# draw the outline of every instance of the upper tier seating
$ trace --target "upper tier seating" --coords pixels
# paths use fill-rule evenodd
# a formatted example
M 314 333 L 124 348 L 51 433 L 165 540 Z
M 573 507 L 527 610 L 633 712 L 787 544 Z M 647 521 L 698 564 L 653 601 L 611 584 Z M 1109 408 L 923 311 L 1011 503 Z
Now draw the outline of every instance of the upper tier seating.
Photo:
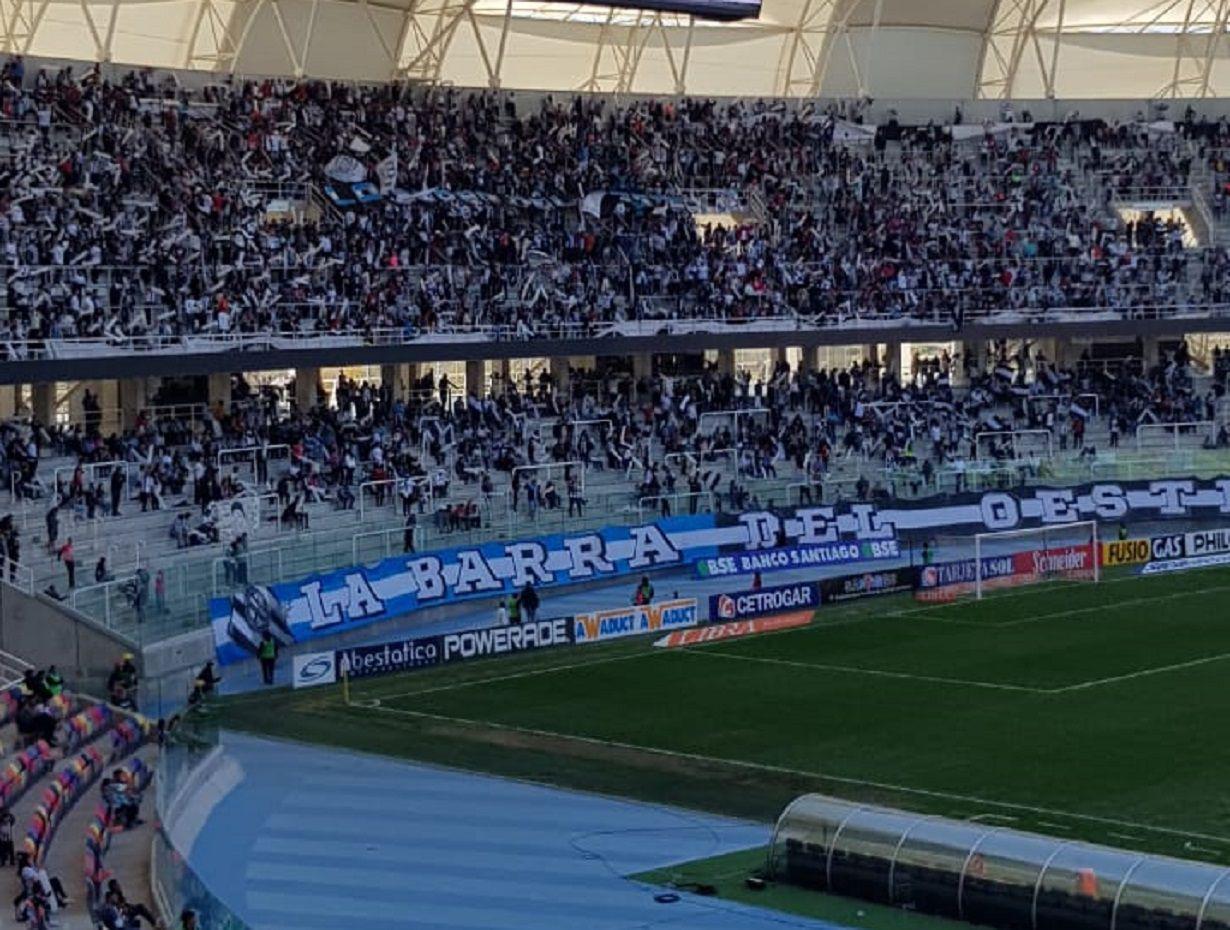
M 523 339 L 616 331 L 625 321 L 790 319 L 791 325 L 833 325 L 852 320 L 954 323 L 989 314 L 1024 321 L 1063 308 L 1114 315 L 1185 311 L 1226 302 L 1227 258 L 1223 249 L 1186 249 L 1183 223 L 1123 222 L 1111 207 L 1120 200 L 1191 201 L 1192 167 L 1230 135 L 1227 123 L 1192 115 L 1168 135 L 1140 122 L 1021 123 L 955 136 L 935 127 L 851 138 L 839 132 L 835 111 L 768 102 L 638 101 L 616 104 L 600 97 L 550 98 L 520 109 L 512 94 L 267 80 L 190 87 L 137 70 L 108 81 L 96 70 L 28 73 L 12 60 L 0 70 L 0 105 L 13 121 L 0 127 L 0 263 L 7 267 L 0 341 L 14 357 L 71 351 L 64 340 L 89 339 L 106 346 L 205 348 L 209 340 L 237 335 L 395 340 L 473 330 Z M 730 214 L 730 223 L 696 222 L 715 211 Z

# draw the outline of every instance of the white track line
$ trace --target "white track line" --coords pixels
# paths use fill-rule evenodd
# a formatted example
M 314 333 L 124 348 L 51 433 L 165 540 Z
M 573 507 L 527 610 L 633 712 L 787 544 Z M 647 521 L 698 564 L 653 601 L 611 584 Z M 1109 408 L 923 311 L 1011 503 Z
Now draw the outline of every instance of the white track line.
M 942 677 L 853 666 L 814 663 L 717 651 L 711 648 L 698 649 L 683 649 L 683 653 L 688 654 L 775 665 L 803 669 L 809 669 L 843 674 L 862 675 L 985 689 L 1038 694 L 1050 693 L 1048 689 L 1019 685 Z
M 1178 663 L 1156 667 L 1052 689 L 1047 693 L 1058 694 L 1074 692 L 1130 680 L 1187 669 L 1230 659 L 1230 652 L 1228 652 Z
M 1123 819 L 1084 814 L 1025 804 L 987 799 L 957 793 L 906 786 L 826 773 L 639 745 L 625 742 L 552 731 L 385 706 L 370 708 L 378 712 L 505 731 L 546 738 L 564 740 L 603 747 L 641 752 L 661 756 L 760 772 L 818 779 L 849 785 L 971 804 L 1076 820 L 1230 845 L 1230 837 L 1173 829 Z

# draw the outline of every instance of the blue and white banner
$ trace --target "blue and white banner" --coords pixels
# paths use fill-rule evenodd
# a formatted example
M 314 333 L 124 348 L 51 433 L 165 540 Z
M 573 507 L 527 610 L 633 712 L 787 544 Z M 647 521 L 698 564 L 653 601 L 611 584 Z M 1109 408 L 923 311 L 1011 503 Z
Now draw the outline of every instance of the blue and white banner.
M 820 604 L 819 590 L 815 583 L 807 582 L 712 596 L 709 601 L 709 616 L 712 621 L 730 621 L 758 617 L 776 613 L 818 608 Z
M 719 577 L 786 568 L 890 561 L 898 533 L 975 533 L 1089 520 L 1124 521 L 1230 515 L 1230 478 L 1178 478 L 1152 481 L 1098 483 L 1066 488 L 1031 488 L 1019 492 L 993 491 L 880 506 L 866 501 L 802 508 L 787 513 L 760 511 L 736 514 L 681 516 L 642 525 L 457 548 L 391 558 L 372 566 L 357 566 L 269 587 L 251 586 L 209 603 L 220 664 L 227 664 L 253 655 L 265 630 L 284 645 L 332 635 L 422 609 L 460 600 L 508 594 L 530 583 L 541 588 L 620 577 L 705 562 L 706 576 Z
M 210 601 L 211 620 L 220 664 L 228 664 L 253 655 L 266 629 L 284 645 L 332 635 L 426 608 L 468 599 L 508 595 L 530 584 L 540 589 L 584 581 L 633 575 L 667 567 L 689 565 L 698 558 L 716 555 L 721 545 L 737 545 L 749 537 L 742 523 L 719 526 L 711 514 L 670 518 L 639 526 L 608 527 L 595 532 L 548 536 L 516 542 L 494 542 L 387 559 L 373 566 L 360 566 L 267 587 L 251 585 L 229 597 Z

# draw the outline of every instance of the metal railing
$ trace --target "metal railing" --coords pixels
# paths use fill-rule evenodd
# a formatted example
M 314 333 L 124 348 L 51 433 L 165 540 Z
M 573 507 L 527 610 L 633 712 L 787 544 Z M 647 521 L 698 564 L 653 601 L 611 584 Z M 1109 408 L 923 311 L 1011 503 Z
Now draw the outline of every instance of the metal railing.
M 29 595 L 33 595 L 34 591 L 35 579 L 34 571 L 31 567 L 12 560 L 4 556 L 0 556 L 0 583 L 9 585 Z
M 766 305 L 766 312 L 749 316 L 719 315 L 703 316 L 683 311 L 682 299 L 673 311 L 662 318 L 596 323 L 536 322 L 532 330 L 509 325 L 440 324 L 431 330 L 403 327 L 325 331 L 240 332 L 110 337 L 68 337 L 52 339 L 7 339 L 2 346 L 10 360 L 57 360 L 136 355 L 220 354 L 245 352 L 366 348 L 370 347 L 480 343 L 531 343 L 542 340 L 567 341 L 615 337 L 651 337 L 735 331 L 742 334 L 848 329 L 851 340 L 864 341 L 873 332 L 898 330 L 921 326 L 944 327 L 957 332 L 972 323 L 1028 323 L 1032 325 L 1121 320 L 1167 320 L 1190 319 L 1230 320 L 1230 304 L 1189 301 L 1143 304 L 1124 299 L 1123 305 L 1059 306 L 1014 306 L 1009 303 L 986 307 L 962 304 L 960 291 L 953 291 L 950 305 L 900 313 L 877 311 L 856 303 L 817 314 L 797 314 L 790 308 Z M 960 310 L 960 319 L 953 313 L 953 306 Z
M 1185 436 L 1193 436 L 1203 444 L 1215 442 L 1219 426 L 1216 420 L 1164 423 L 1142 423 L 1137 426 L 1135 436 L 1137 449 L 1158 448 L 1158 443 L 1148 442 L 1151 438 L 1160 436 L 1162 440 L 1161 445 L 1177 449 L 1181 447 L 1181 438 Z
M 1029 429 L 1025 430 L 993 430 L 977 432 L 974 439 L 975 460 L 983 460 L 984 441 L 989 442 L 992 449 L 1000 440 L 1006 440 L 1013 460 L 1026 459 L 1039 453 L 1032 445 L 1025 445 L 1034 440 L 1042 439 L 1042 452 L 1045 458 L 1050 459 L 1054 457 L 1054 438 L 1050 430 L 1040 429 Z

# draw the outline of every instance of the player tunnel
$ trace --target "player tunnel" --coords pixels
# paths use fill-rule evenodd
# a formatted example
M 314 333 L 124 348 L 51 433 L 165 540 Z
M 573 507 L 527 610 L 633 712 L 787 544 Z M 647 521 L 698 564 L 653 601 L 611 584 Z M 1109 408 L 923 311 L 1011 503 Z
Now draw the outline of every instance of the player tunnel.
M 952 820 L 866 805 L 810 794 L 794 800 L 777 820 L 770 852 L 770 870 L 774 879 L 814 889 L 1010 930 L 1230 930 L 1230 869 L 1033 834 L 974 822 Z

